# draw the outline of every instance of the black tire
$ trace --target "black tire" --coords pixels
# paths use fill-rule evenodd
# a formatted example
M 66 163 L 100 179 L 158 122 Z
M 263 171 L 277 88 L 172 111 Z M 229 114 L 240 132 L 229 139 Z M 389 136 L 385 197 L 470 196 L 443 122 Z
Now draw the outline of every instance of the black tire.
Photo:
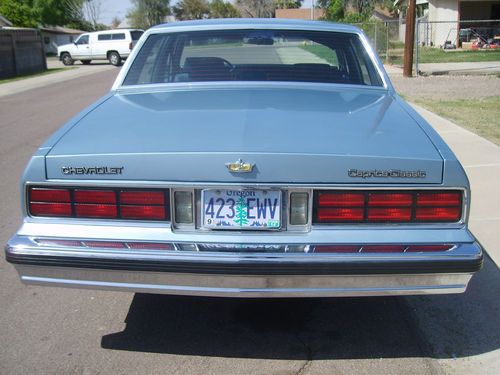
M 91 62 L 91 60 L 81 60 L 81 63 L 84 65 L 89 65 Z
M 75 64 L 74 63 L 74 61 L 70 54 L 66 52 L 65 52 L 61 54 L 61 60 L 63 64 L 67 66 Z
M 121 57 L 118 52 L 113 51 L 108 54 L 108 59 L 110 63 L 111 64 L 115 66 L 119 66 L 122 64 L 122 60 Z

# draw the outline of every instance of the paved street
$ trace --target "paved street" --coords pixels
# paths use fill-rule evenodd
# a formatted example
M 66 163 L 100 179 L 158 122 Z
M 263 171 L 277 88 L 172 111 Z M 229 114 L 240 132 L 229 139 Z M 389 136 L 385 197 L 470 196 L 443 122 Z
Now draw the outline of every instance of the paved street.
M 116 373 L 247 374 L 462 374 L 495 374 L 500 366 L 500 272 L 488 258 L 483 270 L 473 278 L 467 293 L 458 295 L 415 297 L 280 300 L 248 300 L 175 297 L 22 286 L 12 266 L 0 258 L 0 374 L 112 374 Z M 0 243 L 4 244 L 20 223 L 18 182 L 26 162 L 38 145 L 68 119 L 107 91 L 119 70 L 113 69 L 0 98 L 0 189 Z

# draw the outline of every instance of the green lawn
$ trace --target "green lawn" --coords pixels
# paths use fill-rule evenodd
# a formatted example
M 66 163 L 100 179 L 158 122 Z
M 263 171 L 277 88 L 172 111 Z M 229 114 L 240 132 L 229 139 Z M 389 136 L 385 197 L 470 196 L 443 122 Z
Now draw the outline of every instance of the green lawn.
M 334 66 L 338 66 L 338 60 L 336 55 L 331 49 L 327 47 L 322 45 L 317 44 L 315 45 L 301 45 L 301 48 L 327 61 L 332 65 Z
M 477 62 L 500 61 L 500 49 L 484 50 L 451 50 L 447 51 L 438 48 L 422 47 L 419 52 L 419 63 L 435 63 L 458 62 Z M 395 64 L 403 64 L 403 52 L 402 48 L 397 50 L 389 50 L 390 63 Z M 414 51 L 414 59 L 416 55 Z
M 407 97 L 408 100 L 452 121 L 461 126 L 493 142 L 500 146 L 500 118 L 499 114 L 500 102 L 500 96 L 495 96 L 487 98 L 470 100 L 449 100 L 429 99 L 415 98 Z
M 38 73 L 29 74 L 13 77 L 12 78 L 0 79 L 0 84 L 17 81 L 29 78 L 47 75 L 50 74 L 55 73 L 66 70 L 77 69 L 77 67 L 70 67 L 66 68 L 51 68 L 46 70 L 46 71 Z

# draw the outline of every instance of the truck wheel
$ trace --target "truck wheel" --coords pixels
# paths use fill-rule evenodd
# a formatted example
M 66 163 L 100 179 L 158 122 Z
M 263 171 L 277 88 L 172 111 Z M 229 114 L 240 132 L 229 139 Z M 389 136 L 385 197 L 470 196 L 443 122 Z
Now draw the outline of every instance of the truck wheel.
M 70 54 L 65 52 L 61 56 L 61 60 L 63 64 L 67 66 L 72 65 L 74 64 L 74 60 L 72 58 Z
M 108 59 L 111 64 L 115 66 L 120 66 L 121 64 L 121 59 L 120 55 L 116 52 L 113 51 L 108 54 Z
M 81 63 L 84 65 L 89 65 L 91 62 L 91 60 L 81 60 Z

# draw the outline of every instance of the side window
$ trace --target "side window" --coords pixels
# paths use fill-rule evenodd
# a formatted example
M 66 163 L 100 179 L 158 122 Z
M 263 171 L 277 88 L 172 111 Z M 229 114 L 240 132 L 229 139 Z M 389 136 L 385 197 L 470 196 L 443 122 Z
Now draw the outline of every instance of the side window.
M 171 44 L 171 39 L 160 34 L 149 36 L 129 70 L 123 84 L 126 85 L 135 85 L 168 82 L 172 67 L 172 62 L 171 49 L 167 48 Z
M 98 40 L 100 41 L 111 40 L 111 34 L 102 34 L 98 35 Z
M 123 40 L 125 39 L 125 35 L 124 33 L 120 33 L 118 34 L 112 34 L 112 40 Z
M 76 42 L 77 45 L 87 45 L 89 42 L 89 36 L 87 35 L 82 35 Z

